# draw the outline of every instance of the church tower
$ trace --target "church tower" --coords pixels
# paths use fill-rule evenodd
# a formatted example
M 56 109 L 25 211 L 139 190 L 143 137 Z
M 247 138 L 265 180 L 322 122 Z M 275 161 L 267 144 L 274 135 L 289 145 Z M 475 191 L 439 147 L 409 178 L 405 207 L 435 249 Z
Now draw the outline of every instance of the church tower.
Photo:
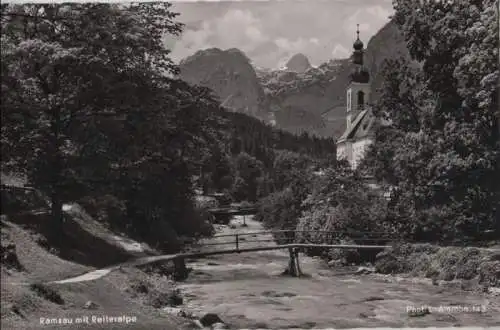
M 352 57 L 352 62 L 354 66 L 350 76 L 350 82 L 347 88 L 347 131 L 351 129 L 351 127 L 357 116 L 361 111 L 365 110 L 366 106 L 370 99 L 370 78 L 368 69 L 364 65 L 363 60 L 364 46 L 363 42 L 359 39 L 359 23 L 357 26 L 357 38 L 353 45 L 354 50 Z

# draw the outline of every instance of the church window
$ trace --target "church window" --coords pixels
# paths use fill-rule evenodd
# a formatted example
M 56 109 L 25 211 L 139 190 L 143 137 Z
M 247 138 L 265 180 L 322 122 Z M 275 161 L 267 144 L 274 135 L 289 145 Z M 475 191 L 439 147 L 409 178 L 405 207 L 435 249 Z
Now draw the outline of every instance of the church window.
M 347 111 L 350 111 L 351 105 L 351 90 L 348 90 L 347 95 Z
M 364 93 L 363 91 L 359 91 L 357 94 L 357 101 L 359 111 L 364 109 L 364 101 L 365 103 L 364 97 Z

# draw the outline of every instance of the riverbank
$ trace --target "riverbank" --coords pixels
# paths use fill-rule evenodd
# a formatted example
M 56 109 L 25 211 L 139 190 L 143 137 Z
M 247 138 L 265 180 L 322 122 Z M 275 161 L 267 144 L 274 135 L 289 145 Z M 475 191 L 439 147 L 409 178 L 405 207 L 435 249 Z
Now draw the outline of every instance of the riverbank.
M 39 329 L 41 317 L 75 319 L 83 315 L 116 317 L 123 316 L 134 317 L 134 324 L 128 324 L 126 328 L 147 329 L 192 329 L 201 326 L 199 321 L 205 314 L 215 314 L 221 318 L 216 328 L 223 329 L 223 321 L 230 329 L 319 328 L 398 327 L 494 325 L 500 323 L 500 306 L 494 292 L 468 292 L 458 285 L 452 285 L 453 281 L 436 285 L 432 279 L 375 274 L 366 269 L 357 273 L 357 267 L 330 268 L 324 260 L 300 255 L 301 268 L 308 275 L 303 278 L 294 278 L 281 275 L 288 262 L 288 252 L 281 250 L 213 256 L 197 260 L 187 260 L 192 270 L 186 282 L 174 282 L 168 279 L 168 265 L 160 267 L 137 266 L 137 262 L 130 262 L 121 267 L 110 267 L 93 271 L 88 267 L 63 260 L 43 249 L 30 234 L 17 225 L 3 220 L 2 230 L 17 246 L 19 260 L 24 270 L 2 268 L 2 324 L 9 328 Z M 263 229 L 261 224 L 248 218 L 244 227 L 241 217 L 236 217 L 229 226 L 216 226 L 217 233 L 224 234 L 259 231 Z M 116 323 L 92 324 L 92 328 L 117 329 L 125 325 Z M 275 245 L 274 241 L 251 243 L 242 239 L 240 243 L 247 247 L 269 245 Z M 206 243 L 223 242 L 234 238 L 207 238 Z M 88 275 L 71 278 L 67 275 L 84 272 Z M 136 247 L 139 243 L 131 242 L 122 246 Z M 48 279 L 66 279 L 47 284 Z M 153 256 L 145 256 L 143 261 L 154 260 Z
M 401 244 L 388 249 L 378 254 L 375 263 L 375 271 L 382 274 L 405 274 L 410 276 L 431 279 L 435 284 L 442 283 L 459 283 L 464 290 L 481 290 L 485 292 L 500 288 L 500 250 L 468 247 L 439 247 L 428 244 Z
M 500 323 L 500 304 L 493 294 L 465 291 L 458 287 L 434 285 L 427 280 L 365 273 L 355 274 L 352 268 L 330 268 L 323 260 L 300 255 L 301 269 L 309 276 L 302 278 L 293 278 L 280 275 L 288 263 L 288 251 L 267 251 L 260 252 L 213 256 L 209 258 L 188 261 L 188 266 L 193 268 L 188 280 L 177 284 L 185 303 L 180 308 L 195 315 L 215 313 L 232 328 L 238 329 L 253 328 L 271 329 L 282 328 L 333 328 L 383 327 L 466 326 L 492 326 Z M 231 226 L 220 228 L 219 233 L 249 232 L 262 230 L 261 224 L 247 218 L 247 227 L 241 227 L 241 219 L 235 218 Z M 426 305 L 431 312 L 419 314 L 417 310 Z M 225 238 L 216 238 L 220 243 Z M 276 244 L 270 242 L 260 244 Z

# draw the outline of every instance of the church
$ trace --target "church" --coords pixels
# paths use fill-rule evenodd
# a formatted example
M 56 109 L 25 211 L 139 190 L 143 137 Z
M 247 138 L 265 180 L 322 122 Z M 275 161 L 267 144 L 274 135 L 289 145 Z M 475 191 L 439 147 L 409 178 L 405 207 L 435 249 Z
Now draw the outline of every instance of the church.
M 370 84 L 370 75 L 368 69 L 364 66 L 363 59 L 364 47 L 363 43 L 359 38 L 359 26 L 358 24 L 357 38 L 353 45 L 354 49 L 352 59 L 354 66 L 353 70 L 350 76 L 350 81 L 346 91 L 347 95 L 346 114 L 346 129 L 337 142 L 337 160 L 343 159 L 347 160 L 353 169 L 356 169 L 362 159 L 368 147 L 373 141 L 373 127 L 375 120 L 371 108 L 366 105 L 370 102 L 371 91 Z

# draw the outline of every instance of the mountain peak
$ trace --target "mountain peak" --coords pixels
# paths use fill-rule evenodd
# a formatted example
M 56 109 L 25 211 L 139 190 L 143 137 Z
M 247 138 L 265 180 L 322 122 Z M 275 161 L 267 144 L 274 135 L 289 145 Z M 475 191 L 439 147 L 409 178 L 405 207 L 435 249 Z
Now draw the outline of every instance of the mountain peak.
M 299 73 L 302 73 L 306 71 L 311 68 L 311 65 L 308 59 L 304 54 L 300 53 L 293 55 L 288 61 L 286 65 L 287 70 Z
M 262 87 L 259 83 L 257 75 L 249 59 L 244 52 L 236 48 L 224 50 L 216 48 L 212 48 L 199 51 L 180 62 L 180 77 L 188 83 L 200 85 L 211 88 L 215 93 L 225 108 L 259 117 L 267 112 L 264 92 Z

